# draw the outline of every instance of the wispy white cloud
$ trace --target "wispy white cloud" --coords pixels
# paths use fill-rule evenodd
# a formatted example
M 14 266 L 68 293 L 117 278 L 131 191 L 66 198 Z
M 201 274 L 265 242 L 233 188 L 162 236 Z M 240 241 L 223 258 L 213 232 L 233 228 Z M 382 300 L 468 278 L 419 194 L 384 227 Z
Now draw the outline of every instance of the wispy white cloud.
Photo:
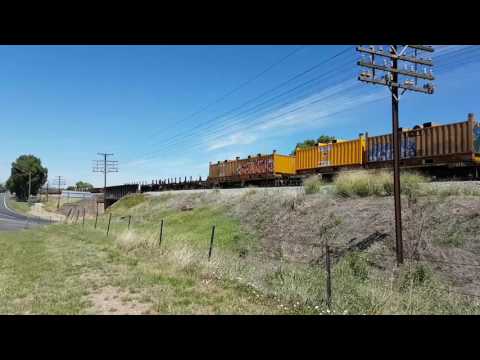
M 262 116 L 256 119 L 253 124 L 245 129 L 235 131 L 230 128 L 222 133 L 216 135 L 205 139 L 208 150 L 224 148 L 235 145 L 251 144 L 260 139 L 276 136 L 280 133 L 293 128 L 297 129 L 304 128 L 317 127 L 332 121 L 332 117 L 336 114 L 346 110 L 381 98 L 387 95 L 384 91 L 375 91 L 367 93 L 357 94 L 351 91 L 357 89 L 357 81 L 355 79 L 346 81 L 323 90 L 304 99 Z
M 434 45 L 433 47 L 435 50 L 434 55 L 433 55 L 435 58 L 456 52 L 457 52 L 464 49 L 470 48 L 476 45 Z
M 256 141 L 256 137 L 252 134 L 238 132 L 230 135 L 226 135 L 221 139 L 217 141 L 211 143 L 207 145 L 207 149 L 210 151 L 234 145 L 247 145 L 252 143 Z
M 390 96 L 383 89 L 378 88 L 366 93 L 355 93 L 355 85 L 359 83 L 353 79 L 329 87 L 303 99 L 266 114 L 260 116 L 252 120 L 246 118 L 242 121 L 236 120 L 230 124 L 223 125 L 223 130 L 212 136 L 205 136 L 204 141 L 209 151 L 225 148 L 236 145 L 249 145 L 267 137 L 273 137 L 284 131 L 295 128 L 295 130 L 321 126 L 335 120 L 337 113 Z M 435 45 L 435 58 L 439 58 L 470 48 L 475 45 Z M 246 126 L 249 122 L 252 126 Z M 448 72 L 455 70 L 449 69 Z

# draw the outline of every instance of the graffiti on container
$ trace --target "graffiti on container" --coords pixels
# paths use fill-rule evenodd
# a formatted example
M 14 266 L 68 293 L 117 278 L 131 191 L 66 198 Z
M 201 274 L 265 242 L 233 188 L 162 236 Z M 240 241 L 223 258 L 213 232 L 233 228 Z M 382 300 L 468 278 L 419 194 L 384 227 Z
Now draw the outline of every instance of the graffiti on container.
M 320 166 L 330 166 L 330 164 L 329 155 L 332 149 L 332 145 L 328 144 L 330 145 L 319 147 L 320 157 Z
M 375 144 L 369 147 L 368 154 L 368 161 L 385 161 L 393 159 L 393 144 L 389 143 L 384 144 Z M 415 138 L 407 138 L 402 139 L 401 144 L 400 157 L 403 159 L 416 157 L 416 142 Z
M 253 159 L 246 161 L 241 162 L 237 168 L 237 175 L 241 176 L 246 175 L 256 175 L 269 173 L 273 173 L 273 158 L 268 158 L 266 159 Z
M 474 127 L 474 149 L 475 153 L 480 153 L 480 123 L 476 123 Z

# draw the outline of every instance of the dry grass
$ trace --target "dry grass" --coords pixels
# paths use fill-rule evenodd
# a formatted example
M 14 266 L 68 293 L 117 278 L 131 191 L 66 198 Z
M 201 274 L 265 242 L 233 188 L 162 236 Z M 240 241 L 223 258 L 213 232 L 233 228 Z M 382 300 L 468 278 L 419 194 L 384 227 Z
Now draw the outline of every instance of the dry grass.
M 235 196 L 213 193 L 166 195 L 125 204 L 119 203 L 112 208 L 112 227 L 108 239 L 105 234 L 105 218 L 100 219 L 97 231 L 90 220 L 85 226 L 65 225 L 49 228 L 37 234 L 23 231 L 14 242 L 10 236 L 0 242 L 0 253 L 7 259 L 2 278 L 3 289 L 0 308 L 3 312 L 76 313 L 88 312 L 92 305 L 85 294 L 102 294 L 103 289 L 113 289 L 128 300 L 145 304 L 137 308 L 152 313 L 207 314 L 230 313 L 257 313 L 326 314 L 325 295 L 325 277 L 322 249 L 309 244 L 349 245 L 359 243 L 376 233 L 385 235 L 361 251 L 335 254 L 333 265 L 333 313 L 366 314 L 463 314 L 480 313 L 476 300 L 445 291 L 449 284 L 459 288 L 462 281 L 470 287 L 467 292 L 475 292 L 476 269 L 409 262 L 396 273 L 392 257 L 380 258 L 373 253 L 393 254 L 393 214 L 392 199 L 384 196 L 360 197 L 356 195 L 342 198 L 320 193 L 313 196 L 281 192 L 268 194 L 261 189 L 251 189 Z M 478 199 L 470 197 L 427 197 L 404 196 L 405 252 L 408 258 L 447 260 L 472 263 L 480 260 L 476 244 L 477 235 L 480 230 L 480 210 Z M 102 311 L 109 312 L 111 306 L 120 311 L 136 311 L 129 306 L 121 307 L 117 300 L 106 301 L 94 296 Z M 212 224 L 218 225 L 212 259 L 208 261 L 208 244 Z M 160 247 L 158 242 L 160 218 L 165 220 L 164 237 Z M 438 239 L 448 239 L 448 234 L 459 237 L 442 244 Z M 131 230 L 127 229 L 127 215 L 133 215 Z M 29 298 L 24 294 L 37 294 L 36 304 Z M 35 286 L 40 280 L 43 287 L 41 291 Z M 192 210 L 182 211 L 187 206 Z
M 360 170 L 358 171 L 340 172 L 336 177 L 334 181 L 335 188 L 335 192 L 339 195 L 347 197 L 356 196 L 362 197 L 371 196 L 388 196 L 393 194 L 393 177 L 392 172 L 383 170 L 375 171 L 370 171 Z M 401 188 L 402 194 L 411 195 L 415 194 L 419 192 L 422 184 L 428 182 L 428 179 L 418 173 L 410 172 L 403 172 L 401 175 Z
M 325 182 L 316 175 L 314 175 L 309 177 L 305 180 L 303 184 L 305 192 L 305 194 L 312 194 L 321 192 L 322 188 L 325 186 Z

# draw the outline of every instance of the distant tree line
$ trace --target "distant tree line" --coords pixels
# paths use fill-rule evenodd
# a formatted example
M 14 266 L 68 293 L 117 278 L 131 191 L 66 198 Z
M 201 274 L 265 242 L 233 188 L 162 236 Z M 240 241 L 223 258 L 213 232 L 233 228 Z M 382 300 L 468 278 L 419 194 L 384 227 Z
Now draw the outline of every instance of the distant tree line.
M 94 188 L 92 184 L 91 184 L 87 182 L 79 181 L 74 185 L 76 186 L 71 186 L 67 187 L 67 190 L 74 191 L 86 191 L 90 190 Z

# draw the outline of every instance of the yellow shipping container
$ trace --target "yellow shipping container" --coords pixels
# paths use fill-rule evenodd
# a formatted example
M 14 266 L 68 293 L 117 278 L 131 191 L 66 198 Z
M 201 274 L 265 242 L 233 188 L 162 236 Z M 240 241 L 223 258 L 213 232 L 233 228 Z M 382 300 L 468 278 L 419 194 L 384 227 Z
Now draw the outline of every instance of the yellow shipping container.
M 296 171 L 302 171 L 325 167 L 336 167 L 357 165 L 361 165 L 364 163 L 365 153 L 365 139 L 362 135 L 359 139 L 326 144 L 322 143 L 312 147 L 302 149 L 302 148 L 297 149 L 296 154 Z
M 279 174 L 284 174 L 289 175 L 294 174 L 296 173 L 295 158 L 294 156 L 281 155 L 275 153 L 273 154 L 274 164 L 274 173 Z

